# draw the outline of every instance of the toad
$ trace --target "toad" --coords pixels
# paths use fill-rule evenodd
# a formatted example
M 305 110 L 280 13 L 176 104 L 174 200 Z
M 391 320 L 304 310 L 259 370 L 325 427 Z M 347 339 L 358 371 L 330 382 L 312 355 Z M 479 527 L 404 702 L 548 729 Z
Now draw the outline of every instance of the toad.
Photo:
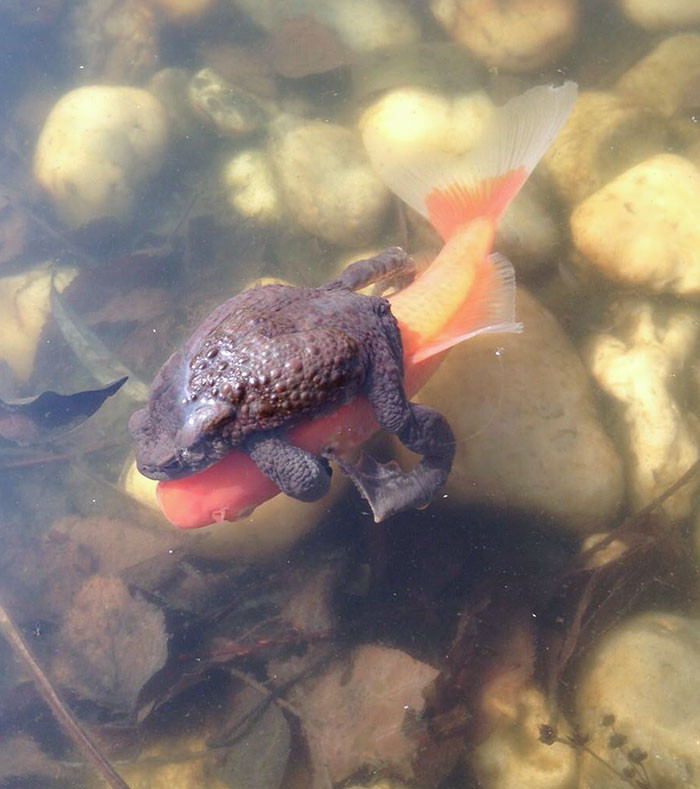
M 363 287 L 395 277 L 414 278 L 413 261 L 399 248 L 390 248 L 380 255 L 353 263 L 338 278 L 316 289 L 276 284 L 247 289 L 225 302 L 205 319 L 180 350 L 173 354 L 155 377 L 147 406 L 134 414 L 129 426 L 135 440 L 138 471 L 155 480 L 174 480 L 204 470 L 235 449 L 245 452 L 262 472 L 286 494 L 302 501 L 314 501 L 328 492 L 331 470 L 327 459 L 335 457 L 368 501 L 377 521 L 410 506 L 425 506 L 447 478 L 454 455 L 454 440 L 447 421 L 431 408 L 409 402 L 404 391 L 403 347 L 400 331 L 386 298 L 356 292 Z M 366 456 L 356 465 L 327 447 L 315 455 L 289 442 L 287 435 L 289 428 L 328 412 L 362 395 L 367 397 L 379 427 L 396 434 L 407 448 L 423 457 L 414 470 L 405 473 L 395 464 L 378 464 Z
M 412 271 L 408 257 L 398 248 L 350 266 L 339 278 L 318 289 L 273 285 L 241 293 L 214 311 L 155 377 L 148 404 L 131 418 L 130 427 L 137 444 L 137 461 L 143 474 L 159 479 L 158 497 L 163 514 L 181 528 L 196 528 L 217 521 L 241 518 L 281 490 L 304 501 L 320 497 L 329 486 L 328 458 L 335 459 L 369 502 L 377 522 L 407 507 L 425 505 L 448 476 L 455 442 L 443 417 L 428 407 L 409 402 L 452 346 L 481 333 L 521 331 L 514 314 L 515 277 L 509 261 L 491 251 L 499 219 L 565 121 L 576 98 L 577 86 L 569 81 L 560 87 L 540 86 L 515 97 L 484 119 L 481 138 L 468 151 L 449 154 L 444 151 L 408 153 L 388 138 L 380 123 L 364 126 L 364 142 L 376 170 L 397 195 L 428 220 L 445 242 L 430 266 L 405 287 L 386 299 L 356 293 L 363 285 Z M 382 465 L 363 455 L 353 464 L 349 454 L 379 427 L 390 431 L 422 458 L 414 469 L 405 473 L 394 463 Z

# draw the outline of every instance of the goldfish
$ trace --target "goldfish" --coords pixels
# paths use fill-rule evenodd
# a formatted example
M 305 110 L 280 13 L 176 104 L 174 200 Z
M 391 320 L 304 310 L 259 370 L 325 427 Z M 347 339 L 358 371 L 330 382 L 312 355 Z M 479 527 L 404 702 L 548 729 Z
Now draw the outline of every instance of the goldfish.
M 518 332 L 522 330 L 514 315 L 515 277 L 511 262 L 492 251 L 498 222 L 564 123 L 576 99 L 577 87 L 572 81 L 558 87 L 538 86 L 494 109 L 479 139 L 465 152 L 458 154 L 436 151 L 407 156 L 397 152 L 371 123 L 363 132 L 364 145 L 377 172 L 394 193 L 431 223 L 445 243 L 430 265 L 407 286 L 387 297 L 401 336 L 403 359 L 403 387 L 407 398 L 413 396 L 432 375 L 452 346 L 487 332 Z M 233 449 L 213 465 L 192 475 L 158 482 L 157 495 L 164 516 L 177 526 L 186 529 L 244 517 L 281 490 L 243 451 Z M 290 427 L 285 434 L 290 443 L 316 456 L 342 457 L 357 449 L 380 428 L 367 396 L 361 393 L 348 402 Z

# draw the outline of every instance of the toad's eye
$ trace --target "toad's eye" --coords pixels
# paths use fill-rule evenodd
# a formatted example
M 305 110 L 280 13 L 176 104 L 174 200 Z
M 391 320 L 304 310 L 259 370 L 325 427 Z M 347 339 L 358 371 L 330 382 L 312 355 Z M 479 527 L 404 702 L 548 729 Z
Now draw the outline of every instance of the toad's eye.
M 190 414 L 182 427 L 178 432 L 175 439 L 177 445 L 184 448 L 192 446 L 206 436 L 217 432 L 222 422 L 231 417 L 232 407 L 222 403 L 213 403 L 200 406 Z

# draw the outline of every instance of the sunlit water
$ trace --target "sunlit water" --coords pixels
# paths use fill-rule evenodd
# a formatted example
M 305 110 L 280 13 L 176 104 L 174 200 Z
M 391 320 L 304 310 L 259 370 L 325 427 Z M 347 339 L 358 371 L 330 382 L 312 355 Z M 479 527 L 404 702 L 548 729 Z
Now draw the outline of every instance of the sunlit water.
M 483 89 L 500 102 L 532 85 L 574 79 L 583 90 L 611 91 L 622 74 L 674 30 L 648 32 L 626 20 L 613 2 L 582 3 L 580 27 L 558 58 L 519 74 L 485 65 L 449 39 L 422 2 L 402 4 L 414 42 L 369 53 L 331 31 L 330 18 L 268 33 L 223 1 L 199 19 L 173 21 L 146 1 L 5 5 L 0 10 L 1 95 L 0 204 L 0 395 L 7 399 L 96 388 L 128 371 L 131 382 L 82 426 L 60 438 L 27 446 L 0 442 L 0 600 L 54 686 L 130 787 L 286 787 L 368 785 L 382 777 L 423 786 L 516 786 L 514 773 L 490 772 L 473 750 L 490 735 L 505 737 L 495 750 L 508 755 L 512 737 L 536 763 L 536 748 L 560 748 L 559 776 L 540 786 L 573 786 L 584 754 L 580 739 L 553 747 L 537 743 L 537 725 L 550 724 L 568 738 L 578 725 L 615 771 L 581 779 L 584 786 L 667 786 L 609 747 L 602 723 L 590 726 L 577 699 L 580 671 L 602 632 L 641 611 L 696 614 L 694 478 L 667 507 L 624 521 L 677 481 L 695 460 L 695 292 L 615 282 L 586 263 L 571 241 L 569 218 L 575 204 L 545 171 L 538 175 L 538 208 L 500 242 L 515 264 L 518 280 L 554 315 L 577 351 L 586 356 L 593 335 L 624 336 L 638 311 L 649 310 L 650 336 L 670 354 L 669 392 L 637 426 L 642 435 L 662 430 L 654 419 L 676 419 L 678 455 L 653 487 L 635 489 L 635 444 L 620 404 L 589 373 L 592 406 L 583 409 L 607 448 L 598 456 L 571 444 L 587 464 L 605 456 L 620 488 L 590 496 L 590 511 L 574 503 L 576 487 L 558 468 L 550 502 L 496 477 L 495 456 L 512 475 L 512 456 L 527 438 L 502 430 L 519 347 L 511 337 L 476 346 L 487 406 L 460 424 L 457 442 L 485 449 L 433 503 L 375 527 L 364 501 L 347 485 L 318 506 L 285 503 L 245 521 L 241 531 L 224 524 L 180 533 L 155 511 L 152 487 L 136 489 L 127 421 L 159 366 L 212 308 L 260 276 L 316 286 L 357 257 L 396 243 L 427 259 L 439 243 L 424 224 L 392 202 L 364 239 L 344 239 L 342 229 L 317 234 L 300 225 L 295 205 L 243 212 L 222 184 L 226 163 L 246 148 L 271 152 L 273 121 L 282 111 L 352 129 L 362 111 L 386 91 L 412 85 L 447 96 Z M 118 218 L 92 221 L 91 210 L 47 195 L 31 174 L 36 141 L 50 109 L 68 90 L 93 83 L 152 88 L 168 106 L 163 162 L 149 174 L 150 154 L 135 167 L 133 204 Z M 0 786 L 101 786 L 37 692 L 25 666 L 3 641 L 0 651 Z M 597 188 L 653 153 L 674 152 L 698 161 L 700 92 L 689 90 L 672 113 L 646 108 L 648 122 L 631 121 L 594 161 Z M 225 131 L 187 105 L 187 82 L 208 66 L 249 94 L 262 120 L 245 132 Z M 619 538 L 632 549 L 593 574 L 591 555 L 576 563 L 583 537 L 623 525 Z M 626 318 L 610 317 L 609 305 L 630 292 L 642 299 Z M 468 494 L 479 469 L 488 467 L 484 497 Z M 96 155 L 95 172 L 123 141 L 106 141 Z M 462 410 L 459 384 L 447 394 L 453 423 Z M 370 447 L 374 457 L 389 458 L 390 442 L 378 438 Z M 60 271 L 67 286 L 51 299 L 51 271 Z M 645 747 L 647 720 L 625 747 Z M 541 405 L 556 420 L 557 396 Z M 558 386 L 556 355 L 547 376 Z M 691 50 L 685 68 L 700 70 Z M 572 462 L 570 476 L 587 470 Z

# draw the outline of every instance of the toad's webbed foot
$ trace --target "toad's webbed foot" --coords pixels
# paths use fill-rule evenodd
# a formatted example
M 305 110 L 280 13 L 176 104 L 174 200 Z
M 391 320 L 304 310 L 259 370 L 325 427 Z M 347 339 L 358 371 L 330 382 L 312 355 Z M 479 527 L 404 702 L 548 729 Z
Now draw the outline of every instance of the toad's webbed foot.
M 244 448 L 259 469 L 279 487 L 282 492 L 291 497 L 306 502 L 314 501 L 322 497 L 329 490 L 331 471 L 328 462 L 323 458 L 318 458 L 302 449 L 291 444 L 277 433 L 271 432 L 250 437 L 245 443 Z
M 410 416 L 405 425 L 398 433 L 399 439 L 412 451 L 422 455 L 422 459 L 412 471 L 406 473 L 394 461 L 384 464 L 379 463 L 363 453 L 356 465 L 341 457 L 332 457 L 351 479 L 371 507 L 375 522 L 379 522 L 405 509 L 412 507 L 421 508 L 427 505 L 440 487 L 444 484 L 450 471 L 455 451 L 455 442 L 453 434 L 445 418 L 436 411 L 425 406 L 409 403 Z
M 347 266 L 340 276 L 321 287 L 329 290 L 340 288 L 355 291 L 359 290 L 372 283 L 377 283 L 396 278 L 400 287 L 407 285 L 415 278 L 416 270 L 414 261 L 405 251 L 398 247 L 391 247 L 379 254 L 370 258 L 359 260 Z

